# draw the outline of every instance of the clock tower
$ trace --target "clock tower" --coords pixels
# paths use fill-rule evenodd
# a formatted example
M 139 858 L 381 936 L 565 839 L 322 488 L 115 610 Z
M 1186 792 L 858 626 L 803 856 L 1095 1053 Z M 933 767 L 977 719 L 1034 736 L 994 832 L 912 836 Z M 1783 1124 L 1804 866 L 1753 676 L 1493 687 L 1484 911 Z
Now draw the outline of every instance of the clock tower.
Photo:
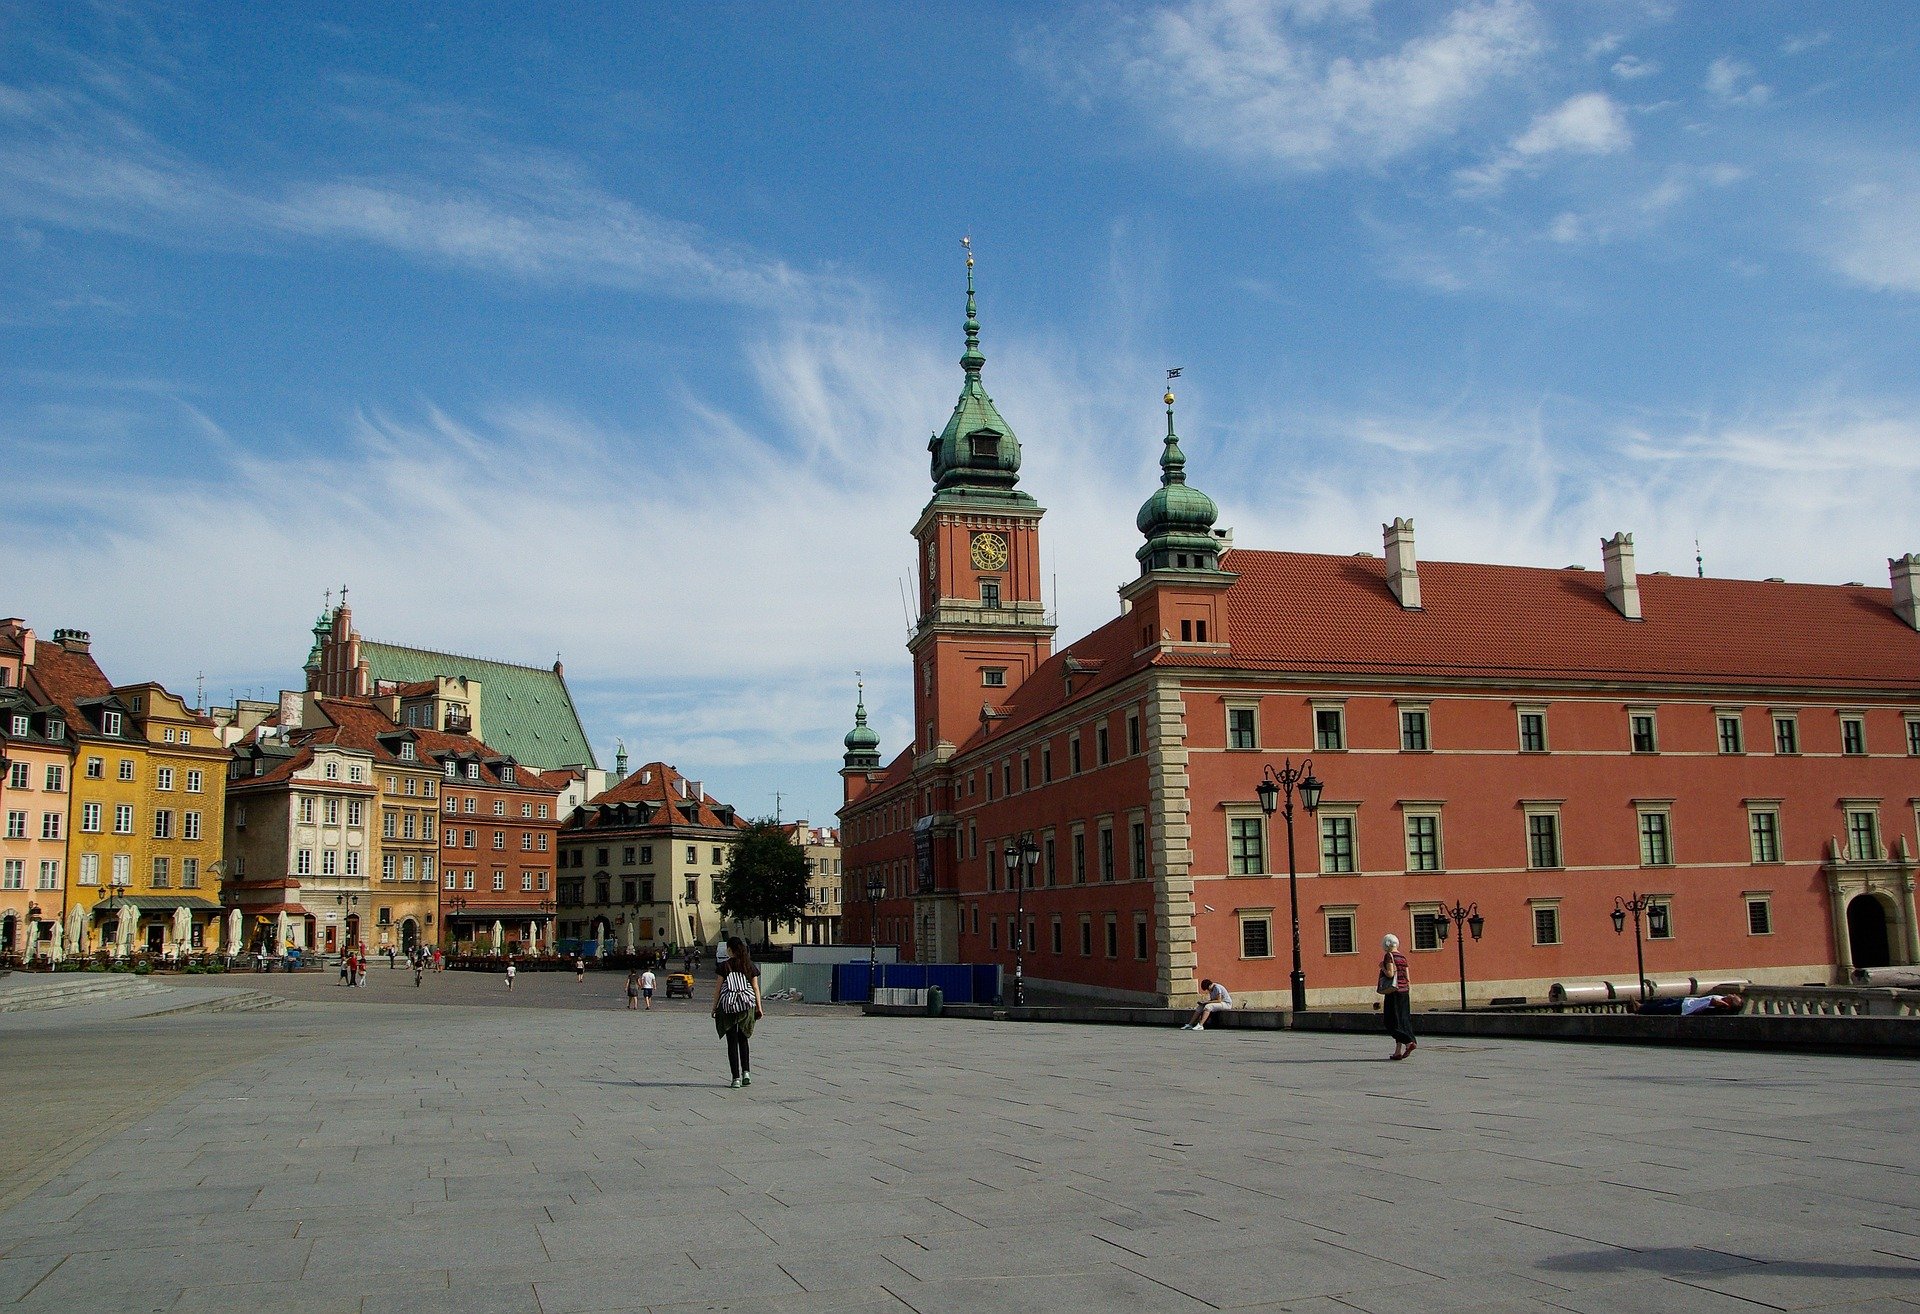
M 968 251 L 963 388 L 945 428 L 928 442 L 934 493 L 912 530 L 918 546 L 919 620 L 908 645 L 915 664 L 915 756 L 920 762 L 941 761 L 978 729 L 984 712 L 998 711 L 1016 688 L 1050 655 L 1054 629 L 1042 598 L 1038 530 L 1044 510 L 1018 486 L 1020 443 L 984 389 L 971 255 Z

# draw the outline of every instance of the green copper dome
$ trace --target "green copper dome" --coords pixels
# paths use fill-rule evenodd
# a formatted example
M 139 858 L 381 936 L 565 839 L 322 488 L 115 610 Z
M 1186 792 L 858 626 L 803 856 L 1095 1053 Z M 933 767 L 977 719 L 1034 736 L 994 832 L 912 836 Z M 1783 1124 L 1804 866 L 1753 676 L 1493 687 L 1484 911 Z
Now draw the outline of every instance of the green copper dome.
M 324 642 L 331 633 L 331 614 L 330 605 L 323 609 L 312 628 L 314 641 L 303 670 L 313 672 L 320 671 L 322 664 L 322 650 Z
M 1161 487 L 1142 505 L 1135 522 L 1147 541 L 1136 553 L 1144 572 L 1157 569 L 1215 569 L 1220 545 L 1211 531 L 1219 513 L 1215 502 L 1203 492 L 1186 484 L 1186 459 L 1180 448 L 1173 421 L 1174 393 L 1167 391 L 1167 429 L 1161 461 Z
M 1020 464 L 1020 448 L 1016 436 L 999 413 L 980 380 L 985 357 L 979 351 L 979 332 L 972 272 L 972 254 L 967 259 L 966 348 L 960 361 L 966 376 L 956 406 L 943 431 L 929 439 L 930 471 L 936 491 L 1000 497 L 1021 496 L 1015 492 Z
M 868 724 L 862 687 L 857 697 L 855 725 L 844 738 L 845 753 L 845 766 L 849 769 L 876 769 L 879 765 L 879 736 Z

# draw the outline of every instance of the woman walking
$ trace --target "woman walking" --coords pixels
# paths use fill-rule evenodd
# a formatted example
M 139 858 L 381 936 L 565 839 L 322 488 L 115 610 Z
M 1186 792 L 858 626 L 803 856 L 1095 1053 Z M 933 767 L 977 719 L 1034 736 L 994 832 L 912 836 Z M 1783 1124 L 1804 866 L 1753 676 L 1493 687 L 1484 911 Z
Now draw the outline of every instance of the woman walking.
M 630 1011 L 636 1010 L 639 1006 L 640 976 L 638 969 L 634 969 L 629 972 L 626 987 L 626 1008 Z
M 763 1016 L 758 990 L 759 968 L 752 962 L 745 942 L 738 937 L 730 937 L 726 942 L 729 954 L 718 974 L 713 1011 L 717 1034 L 725 1038 L 732 1077 L 731 1088 L 751 1085 L 749 1041 L 756 1021 Z
M 1385 1029 L 1395 1038 L 1396 1048 L 1390 1059 L 1400 1060 L 1409 1056 L 1418 1045 L 1411 1029 L 1410 998 L 1410 981 L 1407 958 L 1399 951 L 1399 938 L 1389 933 L 1383 939 L 1383 957 L 1380 963 L 1377 991 L 1382 997 L 1382 1006 Z

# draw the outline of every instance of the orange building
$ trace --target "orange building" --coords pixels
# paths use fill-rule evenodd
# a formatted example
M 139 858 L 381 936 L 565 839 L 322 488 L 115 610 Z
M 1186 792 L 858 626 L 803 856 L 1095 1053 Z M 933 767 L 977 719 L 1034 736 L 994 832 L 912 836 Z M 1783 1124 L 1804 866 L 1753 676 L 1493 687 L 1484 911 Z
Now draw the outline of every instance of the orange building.
M 1254 1004 L 1288 1000 L 1295 924 L 1310 1004 L 1370 1003 L 1381 936 L 1394 932 L 1411 952 L 1418 999 L 1453 998 L 1459 962 L 1443 907 L 1478 912 L 1484 937 L 1465 946 L 1469 996 L 1540 998 L 1556 980 L 1635 981 L 1636 946 L 1613 928 L 1616 898 L 1643 904 L 1646 974 L 1793 984 L 1845 980 L 1856 968 L 1920 962 L 1914 887 L 1920 784 L 1920 557 L 1891 561 L 1891 588 L 1639 575 L 1627 534 L 1604 542 L 1599 571 L 1417 561 L 1411 521 L 1386 524 L 1382 555 L 1339 556 L 1236 549 L 1208 497 L 1188 484 L 1169 392 L 1160 486 L 1139 511 L 1138 577 L 1121 590 L 1121 614 L 1057 654 L 1035 579 L 1040 511 L 1016 486 L 1020 447 L 984 392 L 970 287 L 965 382 L 952 422 L 932 443 L 934 494 L 918 523 L 922 613 L 912 639 L 915 741 L 884 767 L 862 705 L 847 744 L 843 813 L 849 940 L 867 933 L 869 878 L 878 877 L 877 938 L 922 961 L 998 961 L 1052 986 L 1120 1000 L 1187 1002 L 1208 975 Z M 1312 815 L 1295 795 L 1296 882 L 1289 882 L 1285 814 L 1267 815 L 1257 790 L 1266 772 L 1309 760 L 1324 791 Z

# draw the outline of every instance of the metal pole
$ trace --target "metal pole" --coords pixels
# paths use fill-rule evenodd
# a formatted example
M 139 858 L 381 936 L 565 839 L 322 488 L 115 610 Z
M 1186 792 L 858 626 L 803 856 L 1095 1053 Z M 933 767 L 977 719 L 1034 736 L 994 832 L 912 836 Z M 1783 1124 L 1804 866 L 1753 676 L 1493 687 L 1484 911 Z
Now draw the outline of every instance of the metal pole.
M 1023 971 L 1024 949 L 1024 892 L 1026 872 L 1024 853 L 1021 866 L 1016 877 L 1016 926 L 1014 934 L 1015 965 L 1014 1002 L 1016 1007 L 1024 1006 L 1024 978 Z
M 1643 1004 L 1648 1000 L 1648 994 L 1641 934 L 1641 912 L 1642 902 L 1637 892 L 1630 906 L 1633 913 L 1640 998 Z
M 1292 946 L 1291 999 L 1293 1012 L 1304 1012 L 1307 1008 L 1305 977 L 1302 962 L 1300 942 L 1292 785 L 1289 780 L 1286 787 L 1285 813 L 1288 845 L 1288 864 Z
M 875 1000 L 877 965 L 877 906 L 875 898 L 870 893 L 869 900 L 869 993 L 868 1004 Z

